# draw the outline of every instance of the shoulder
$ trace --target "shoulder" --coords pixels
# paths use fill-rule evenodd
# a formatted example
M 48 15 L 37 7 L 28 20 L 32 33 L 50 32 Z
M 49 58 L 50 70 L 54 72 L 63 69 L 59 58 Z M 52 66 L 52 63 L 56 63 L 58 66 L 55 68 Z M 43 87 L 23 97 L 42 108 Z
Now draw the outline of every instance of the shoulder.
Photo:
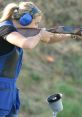
M 0 29 L 0 36 L 2 36 L 2 37 L 14 31 L 18 31 L 17 30 L 14 26 L 8 25 L 3 25 L 5 26 L 1 26 Z
M 16 30 L 16 28 L 11 20 L 6 20 L 2 22 L 0 22 L 0 30 L 4 30 L 8 29 L 9 30 L 10 29 L 11 30 L 15 29 L 13 30 Z

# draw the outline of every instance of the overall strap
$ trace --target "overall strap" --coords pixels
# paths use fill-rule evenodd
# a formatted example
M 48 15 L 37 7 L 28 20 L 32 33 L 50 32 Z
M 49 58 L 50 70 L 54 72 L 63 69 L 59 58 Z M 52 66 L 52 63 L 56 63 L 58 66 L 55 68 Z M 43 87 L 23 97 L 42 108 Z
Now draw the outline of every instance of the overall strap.
M 5 20 L 7 21 L 0 22 L 0 27 L 8 25 L 14 26 L 13 22 L 10 20 Z

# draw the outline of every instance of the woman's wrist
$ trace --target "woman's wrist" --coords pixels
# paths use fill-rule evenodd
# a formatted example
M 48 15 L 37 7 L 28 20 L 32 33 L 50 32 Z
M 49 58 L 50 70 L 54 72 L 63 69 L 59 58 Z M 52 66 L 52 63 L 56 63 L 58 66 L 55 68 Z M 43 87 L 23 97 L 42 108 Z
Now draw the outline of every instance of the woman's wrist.
M 41 41 L 42 38 L 41 29 L 38 35 L 38 37 Z
M 42 28 L 40 32 L 41 36 L 41 41 L 44 42 L 48 43 L 50 39 L 50 35 L 48 31 L 46 31 L 46 28 Z

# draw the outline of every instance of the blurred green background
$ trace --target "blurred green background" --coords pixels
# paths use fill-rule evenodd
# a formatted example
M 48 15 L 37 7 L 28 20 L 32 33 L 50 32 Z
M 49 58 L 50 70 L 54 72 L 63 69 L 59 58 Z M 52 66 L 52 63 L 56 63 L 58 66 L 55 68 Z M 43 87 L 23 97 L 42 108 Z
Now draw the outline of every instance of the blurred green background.
M 50 44 L 51 45 L 40 43 L 35 49 L 31 50 L 24 50 L 23 65 L 22 70 L 20 74 L 19 79 L 17 83 L 20 89 L 21 105 L 20 113 L 19 117 L 52 117 L 52 112 L 48 106 L 46 99 L 49 95 L 60 92 L 63 93 L 63 101 L 64 109 L 63 111 L 59 113 L 58 117 L 82 117 L 82 41 L 70 40 L 58 43 Z M 33 0 L 31 1 L 35 2 L 42 11 L 44 15 L 43 14 L 43 19 L 41 25 L 47 27 L 52 27 L 56 25 L 80 25 L 81 27 L 82 19 L 82 0 Z M 8 3 L 13 2 L 13 0 L 0 0 L 0 5 L 1 11 L 3 10 L 4 6 Z M 14 0 L 14 2 L 18 2 L 18 0 Z

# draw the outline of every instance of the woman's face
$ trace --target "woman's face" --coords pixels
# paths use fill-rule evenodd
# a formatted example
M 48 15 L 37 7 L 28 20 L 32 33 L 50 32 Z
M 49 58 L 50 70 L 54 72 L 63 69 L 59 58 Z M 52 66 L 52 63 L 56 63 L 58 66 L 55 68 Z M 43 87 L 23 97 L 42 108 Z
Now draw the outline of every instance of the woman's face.
M 42 16 L 36 16 L 36 18 L 32 20 L 31 24 L 26 27 L 34 28 L 38 28 L 40 21 L 41 23 Z

